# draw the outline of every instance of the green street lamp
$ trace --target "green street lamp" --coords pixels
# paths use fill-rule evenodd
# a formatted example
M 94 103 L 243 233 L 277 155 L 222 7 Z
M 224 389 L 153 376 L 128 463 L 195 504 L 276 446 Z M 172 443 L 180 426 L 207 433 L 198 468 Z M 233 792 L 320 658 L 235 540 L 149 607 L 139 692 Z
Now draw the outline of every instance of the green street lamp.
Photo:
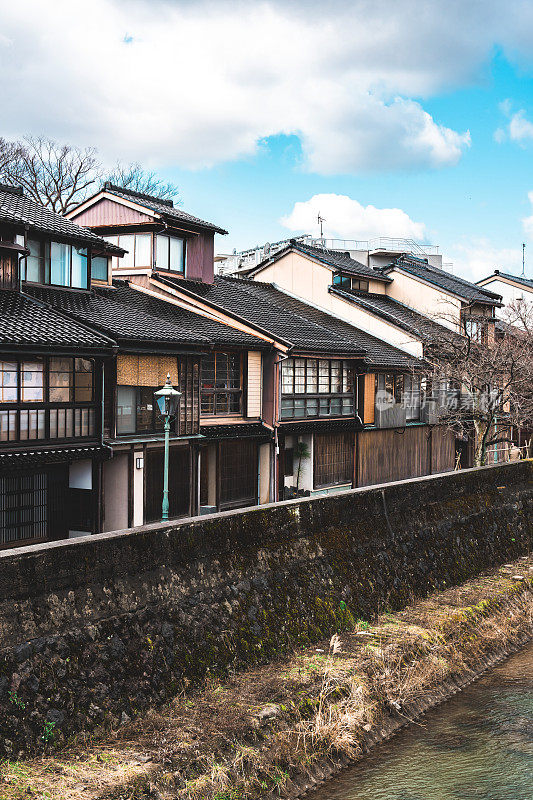
M 175 416 L 181 394 L 182 393 L 174 389 L 170 379 L 170 373 L 168 373 L 165 385 L 154 393 L 158 407 L 164 419 L 165 446 L 164 447 L 164 480 L 162 506 L 162 521 L 167 521 L 169 517 L 168 481 L 169 465 L 169 444 L 171 419 Z

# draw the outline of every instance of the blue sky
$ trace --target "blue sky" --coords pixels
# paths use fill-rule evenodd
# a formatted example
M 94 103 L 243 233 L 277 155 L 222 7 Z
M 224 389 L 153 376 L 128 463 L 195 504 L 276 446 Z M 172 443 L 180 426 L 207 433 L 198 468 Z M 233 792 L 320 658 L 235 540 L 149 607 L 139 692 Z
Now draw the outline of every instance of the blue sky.
M 1 121 L 0 134 L 9 139 L 30 134 L 97 148 L 105 163 L 137 161 L 179 184 L 184 208 L 231 231 L 217 242 L 219 250 L 241 249 L 306 231 L 315 234 L 317 209 L 326 218 L 325 233 L 330 236 L 363 239 L 379 236 L 407 236 L 437 244 L 457 272 L 478 279 L 496 266 L 513 271 L 521 268 L 521 243 L 526 240 L 529 274 L 533 274 L 533 175 L 530 167 L 533 150 L 533 4 L 519 0 L 335 0 L 325 4 L 316 0 L 129 0 L 55 0 L 44 5 L 40 0 L 0 0 L 0 104 L 11 111 Z
M 457 245 L 476 248 L 484 253 L 488 271 L 495 266 L 516 270 L 520 265 L 522 241 L 526 241 L 526 261 L 530 265 L 529 274 L 533 276 L 533 239 L 529 242 L 522 221 L 533 213 L 528 194 L 533 188 L 533 141 L 496 141 L 495 132 L 508 126 L 509 119 L 499 106 L 509 99 L 515 112 L 523 108 L 533 120 L 533 72 L 512 64 L 499 49 L 493 53 L 478 75 L 465 86 L 432 98 L 424 103 L 424 108 L 438 121 L 454 129 L 471 131 L 471 144 L 457 164 L 439 169 L 364 171 L 357 175 L 338 174 L 325 176 L 302 169 L 301 147 L 297 136 L 274 136 L 265 141 L 254 156 L 202 170 L 168 169 L 165 174 L 181 187 L 184 207 L 193 209 L 227 227 L 230 235 L 218 238 L 219 250 L 239 249 L 290 236 L 291 232 L 280 220 L 291 212 L 295 202 L 307 200 L 316 194 L 329 193 L 349 195 L 364 206 L 371 204 L 379 208 L 402 208 L 412 219 L 425 224 L 425 241 L 439 245 L 447 260 L 457 262 L 456 270 L 472 274 L 468 256 Z M 490 261 L 501 251 L 513 250 L 512 265 Z

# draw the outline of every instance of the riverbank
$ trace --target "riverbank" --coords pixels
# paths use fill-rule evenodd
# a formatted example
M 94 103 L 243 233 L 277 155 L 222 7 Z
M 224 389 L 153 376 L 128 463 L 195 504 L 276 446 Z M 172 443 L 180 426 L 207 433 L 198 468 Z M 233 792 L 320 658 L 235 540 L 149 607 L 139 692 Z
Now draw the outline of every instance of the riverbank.
M 533 558 L 524 558 L 499 570 L 415 602 L 395 614 L 384 609 L 376 620 L 356 620 L 351 630 L 275 664 L 240 673 L 224 683 L 214 682 L 199 693 L 183 694 L 164 707 L 132 722 L 125 719 L 119 729 L 101 740 L 79 739 L 66 752 L 26 761 L 2 763 L 0 787 L 1 800 L 19 800 L 30 797 L 52 800 L 102 799 L 243 800 L 250 798 L 299 797 L 312 787 L 468 683 L 495 662 L 522 645 L 533 634 Z

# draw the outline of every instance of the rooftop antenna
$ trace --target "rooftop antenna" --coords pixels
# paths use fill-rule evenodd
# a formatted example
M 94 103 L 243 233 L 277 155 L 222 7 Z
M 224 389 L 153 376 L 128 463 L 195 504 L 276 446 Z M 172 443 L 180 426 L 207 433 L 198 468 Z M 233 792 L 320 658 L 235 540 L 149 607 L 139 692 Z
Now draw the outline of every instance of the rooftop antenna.
M 522 243 L 522 275 L 524 278 L 525 274 L 525 250 L 526 244 L 524 243 Z
M 324 221 L 325 223 L 326 219 L 321 217 L 320 212 L 318 212 L 317 220 L 320 226 L 320 237 L 322 244 L 324 244 L 323 235 L 323 223 Z

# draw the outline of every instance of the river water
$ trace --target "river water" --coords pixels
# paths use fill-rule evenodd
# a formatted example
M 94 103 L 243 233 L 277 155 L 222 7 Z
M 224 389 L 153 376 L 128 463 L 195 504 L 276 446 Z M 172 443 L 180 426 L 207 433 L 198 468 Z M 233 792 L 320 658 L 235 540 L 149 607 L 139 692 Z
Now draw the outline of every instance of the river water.
M 412 724 L 388 741 L 377 746 L 368 756 L 310 795 L 309 800 L 533 800 L 533 644 L 530 644 L 478 681 L 423 717 L 420 724 Z

